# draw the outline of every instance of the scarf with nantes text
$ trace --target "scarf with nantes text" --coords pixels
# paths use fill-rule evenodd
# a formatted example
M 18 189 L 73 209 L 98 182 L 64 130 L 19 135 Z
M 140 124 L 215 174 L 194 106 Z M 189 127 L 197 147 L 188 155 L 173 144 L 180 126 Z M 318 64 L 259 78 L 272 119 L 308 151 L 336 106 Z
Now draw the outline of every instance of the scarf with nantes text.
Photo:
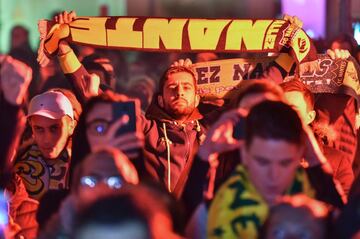
M 205 19 L 171 18 L 131 17 L 106 16 L 102 17 L 78 17 L 69 24 L 58 24 L 53 21 L 39 20 L 40 43 L 39 54 L 51 55 L 56 54 L 60 40 L 64 39 L 73 43 L 98 47 L 131 50 L 136 50 L 168 52 L 205 52 L 209 51 L 220 52 L 282 52 L 289 53 L 298 63 L 316 60 L 316 50 L 304 30 L 296 25 L 284 20 L 274 19 Z

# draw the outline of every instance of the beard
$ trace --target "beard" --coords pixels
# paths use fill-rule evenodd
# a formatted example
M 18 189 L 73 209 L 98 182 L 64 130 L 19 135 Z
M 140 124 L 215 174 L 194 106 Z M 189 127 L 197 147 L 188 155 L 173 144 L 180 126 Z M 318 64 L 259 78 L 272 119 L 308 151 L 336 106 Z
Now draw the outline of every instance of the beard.
M 170 104 L 165 105 L 165 109 L 167 113 L 175 119 L 178 120 L 183 119 L 188 117 L 192 114 L 195 109 L 195 105 L 194 104 L 190 105 L 186 102 L 186 104 L 174 104 L 170 105 Z

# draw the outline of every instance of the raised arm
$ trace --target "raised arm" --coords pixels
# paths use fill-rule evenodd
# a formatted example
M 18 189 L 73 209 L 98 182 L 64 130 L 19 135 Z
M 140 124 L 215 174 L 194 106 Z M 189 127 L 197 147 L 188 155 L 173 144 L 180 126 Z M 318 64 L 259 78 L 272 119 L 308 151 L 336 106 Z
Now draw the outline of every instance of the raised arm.
M 4 188 L 7 184 L 11 173 L 11 161 L 14 155 L 19 142 L 20 137 L 23 131 L 25 123 L 25 119 L 21 107 L 29 85 L 32 78 L 32 71 L 30 67 L 21 62 L 16 60 L 9 56 L 2 55 L 0 58 L 0 76 L 0 95 L 1 93 L 0 102 L 0 133 L 0 178 L 0 188 Z
M 82 105 L 91 97 L 99 94 L 100 81 L 99 77 L 95 74 L 89 74 L 82 64 L 80 62 L 72 49 L 68 43 L 65 39 L 60 41 L 58 50 L 57 54 L 60 65 L 63 72 L 70 83 L 73 87 L 75 94 Z M 68 12 L 64 11 L 54 17 L 53 22 L 60 24 L 67 24 L 71 22 L 76 18 L 76 14 L 74 11 Z M 42 66 L 47 64 L 47 58 L 42 52 L 38 57 L 38 61 Z

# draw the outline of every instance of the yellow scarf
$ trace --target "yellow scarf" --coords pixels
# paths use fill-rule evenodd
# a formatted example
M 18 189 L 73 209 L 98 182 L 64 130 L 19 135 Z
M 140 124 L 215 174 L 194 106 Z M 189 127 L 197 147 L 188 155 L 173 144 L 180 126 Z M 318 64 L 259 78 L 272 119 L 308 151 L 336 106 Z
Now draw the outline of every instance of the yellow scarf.
M 28 193 L 31 198 L 39 200 L 46 191 L 50 189 L 65 189 L 69 187 L 68 178 L 70 158 L 70 154 L 67 149 L 63 150 L 57 159 L 51 160 L 45 160 L 37 146 L 38 145 L 33 145 L 19 158 L 18 158 L 15 164 L 15 171 L 22 179 Z
M 204 19 L 170 18 L 131 17 L 105 16 L 103 17 L 78 17 L 69 24 L 56 24 L 51 21 L 43 20 L 39 21 L 40 42 L 39 55 L 56 53 L 60 40 L 66 39 L 70 42 L 100 47 L 134 50 L 161 51 L 163 52 L 180 51 L 192 52 L 205 51 L 228 52 L 282 52 L 289 53 L 298 62 L 306 62 L 316 60 L 316 50 L 304 30 L 286 20 L 272 19 L 265 20 L 261 19 Z
M 223 238 L 230 239 L 234 238 L 252 239 L 252 238 L 256 239 L 258 235 L 258 231 L 264 222 L 268 214 L 269 208 L 267 204 L 252 184 L 248 178 L 247 172 L 243 165 L 238 165 L 233 174 L 220 188 L 210 206 L 208 217 L 208 221 L 207 234 L 208 238 L 212 238 L 216 239 Z M 303 193 L 310 197 L 314 197 L 314 190 L 311 188 L 310 183 L 303 169 L 298 169 L 295 176 L 293 183 L 285 194 L 292 195 L 292 194 Z

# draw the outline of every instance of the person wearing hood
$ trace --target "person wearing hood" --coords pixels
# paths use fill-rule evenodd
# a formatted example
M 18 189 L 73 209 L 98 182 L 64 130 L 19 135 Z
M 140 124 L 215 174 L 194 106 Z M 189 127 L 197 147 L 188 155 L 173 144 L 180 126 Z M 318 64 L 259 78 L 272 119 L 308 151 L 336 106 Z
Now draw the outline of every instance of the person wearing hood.
M 205 136 L 205 127 L 199 122 L 203 117 L 197 108 L 201 97 L 197 94 L 196 77 L 193 71 L 185 65 L 181 65 L 171 66 L 164 74 L 160 80 L 158 91 L 149 107 L 143 120 L 145 139 L 145 146 L 144 150 L 145 162 L 145 166 L 150 175 L 157 181 L 161 182 L 167 187 L 168 191 L 173 193 L 177 198 L 180 197 L 192 164 L 197 150 L 202 140 Z
M 203 117 L 198 109 L 200 97 L 197 93 L 196 78 L 195 74 L 191 68 L 191 61 L 182 59 L 168 67 L 160 81 L 158 91 L 153 97 L 152 101 L 147 110 L 145 115 L 140 115 L 138 119 L 145 136 L 144 153 L 144 158 L 145 174 L 150 175 L 150 178 L 164 185 L 177 199 L 181 198 L 185 185 L 194 162 L 194 157 L 200 144 L 205 138 L 205 125 L 211 125 L 220 114 L 222 112 L 216 112 L 211 116 Z M 99 82 L 95 82 L 85 68 L 79 61 L 66 40 L 62 40 L 59 44 L 58 59 L 63 71 L 72 84 L 82 103 L 88 101 L 92 96 L 101 94 L 110 88 L 104 89 Z M 287 54 L 282 54 L 282 57 L 278 57 L 273 66 L 269 68 L 262 78 L 271 80 L 282 79 L 290 70 L 294 62 Z M 69 13 L 66 11 L 54 17 L 54 21 L 61 24 L 65 23 L 69 23 L 76 18 L 76 14 L 73 10 Z M 289 22 L 294 22 L 295 18 L 288 18 Z M 109 140 L 117 140 L 113 138 Z
M 144 159 L 146 174 L 150 175 L 150 179 L 159 182 L 167 188 L 176 198 L 180 198 L 197 150 L 201 142 L 205 137 L 205 128 L 199 121 L 203 118 L 197 108 L 200 101 L 200 97 L 197 93 L 196 76 L 191 67 L 191 62 L 187 60 L 173 65 L 168 68 L 160 80 L 158 91 L 153 97 L 152 101 L 147 110 L 145 115 L 140 115 L 138 119 L 145 136 Z M 101 90 L 94 90 L 91 82 L 87 82 L 89 74 L 78 60 L 76 56 L 66 41 L 61 41 L 59 49 L 58 58 L 63 71 L 72 82 L 77 95 L 81 95 L 82 102 L 85 102 L 95 94 L 88 94 L 89 90 L 101 94 Z M 59 23 L 66 23 L 72 20 L 76 16 L 74 12 L 69 13 L 64 12 L 53 19 Z M 96 86 L 100 86 L 97 82 Z
M 196 91 L 196 77 L 190 66 L 180 65 L 170 67 L 161 79 L 157 93 L 153 97 L 152 101 L 145 114 L 139 115 L 138 120 L 145 137 L 144 156 L 144 161 L 146 174 L 150 175 L 150 179 L 159 182 L 167 188 L 169 192 L 173 192 L 176 198 L 180 198 L 191 167 L 193 162 L 193 158 L 202 140 L 205 136 L 205 130 L 199 121 L 203 118 L 197 108 L 200 98 Z

